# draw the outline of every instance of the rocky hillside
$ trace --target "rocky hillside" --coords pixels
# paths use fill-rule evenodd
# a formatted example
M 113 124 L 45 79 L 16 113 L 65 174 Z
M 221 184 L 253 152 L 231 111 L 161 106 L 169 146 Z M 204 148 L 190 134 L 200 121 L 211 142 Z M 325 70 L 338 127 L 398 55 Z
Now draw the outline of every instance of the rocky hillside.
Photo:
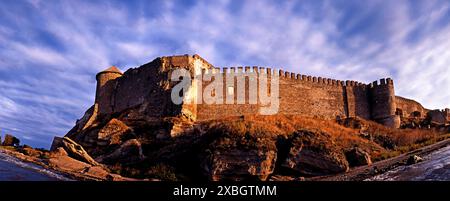
M 401 153 L 447 137 L 449 130 L 438 132 L 432 129 L 391 129 L 373 122 L 357 119 L 347 119 L 336 121 L 282 115 L 274 116 L 246 116 L 199 122 L 192 124 L 181 118 L 152 119 L 142 115 L 137 111 L 132 109 L 122 113 L 99 117 L 92 121 L 83 118 L 66 136 L 82 146 L 95 162 L 102 164 L 111 172 L 127 177 L 140 178 L 154 178 L 164 180 L 203 181 L 210 180 L 281 180 L 288 180 L 347 172 L 351 167 L 371 164 L 371 162 L 391 157 Z M 52 149 L 63 146 L 60 139 L 56 138 Z M 175 136 L 173 129 L 178 129 Z

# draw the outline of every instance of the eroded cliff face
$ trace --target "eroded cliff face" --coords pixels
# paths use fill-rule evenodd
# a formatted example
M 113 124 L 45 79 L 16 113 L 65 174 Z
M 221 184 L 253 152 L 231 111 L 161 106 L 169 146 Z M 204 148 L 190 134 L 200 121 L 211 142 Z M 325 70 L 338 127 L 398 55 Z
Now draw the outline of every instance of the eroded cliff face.
M 311 176 L 333 174 L 347 171 L 349 166 L 345 154 L 356 144 L 369 153 L 383 148 L 362 138 L 347 138 L 352 142 L 347 144 L 342 136 L 357 134 L 357 131 L 349 131 L 335 123 L 331 123 L 332 127 L 342 133 L 339 138 L 334 134 L 330 134 L 326 131 L 313 129 L 304 130 L 311 122 L 315 125 L 316 119 L 309 122 L 303 122 L 303 117 L 295 117 L 273 116 L 270 120 L 263 117 L 237 117 L 228 119 L 199 122 L 191 125 L 178 135 L 170 135 L 175 125 L 190 121 L 181 117 L 163 118 L 152 118 L 144 115 L 138 107 L 109 116 L 98 117 L 95 121 L 80 120 L 68 136 L 83 147 L 91 157 L 111 170 L 127 177 L 146 178 L 155 178 L 165 180 L 209 180 L 218 181 L 267 180 L 276 175 Z M 59 147 L 56 139 L 54 149 Z M 86 128 L 80 130 L 76 128 Z
M 299 130 L 293 134 L 290 140 L 289 147 L 289 152 L 288 156 L 283 164 L 284 167 L 289 168 L 304 175 L 324 175 L 345 172 L 349 170 L 349 165 L 345 156 L 340 150 L 329 134 L 318 131 Z

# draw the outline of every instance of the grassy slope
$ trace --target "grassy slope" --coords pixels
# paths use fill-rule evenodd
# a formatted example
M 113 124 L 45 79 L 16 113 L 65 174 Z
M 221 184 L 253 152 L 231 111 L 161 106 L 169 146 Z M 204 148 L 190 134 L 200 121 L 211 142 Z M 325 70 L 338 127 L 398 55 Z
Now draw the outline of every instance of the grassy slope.
M 218 125 L 233 133 L 243 135 L 247 133 L 254 135 L 290 136 L 294 132 L 300 129 L 319 130 L 327 133 L 332 136 L 332 141 L 341 148 L 344 152 L 356 146 L 368 152 L 374 161 L 383 160 L 436 142 L 450 137 L 450 134 L 439 133 L 433 130 L 405 129 L 395 129 L 389 128 L 374 122 L 361 119 L 356 120 L 361 126 L 357 128 L 347 127 L 339 124 L 333 120 L 325 120 L 298 116 L 280 115 L 274 116 L 255 116 L 233 117 L 227 118 L 220 120 L 214 120 L 202 123 L 217 127 Z M 363 132 L 371 137 L 363 136 Z

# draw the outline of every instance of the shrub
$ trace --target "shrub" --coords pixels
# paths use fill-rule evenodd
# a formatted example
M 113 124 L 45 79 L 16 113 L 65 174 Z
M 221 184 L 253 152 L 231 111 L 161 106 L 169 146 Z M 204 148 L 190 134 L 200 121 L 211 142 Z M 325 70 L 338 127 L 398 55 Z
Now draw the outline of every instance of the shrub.
M 176 181 L 178 180 L 176 175 L 175 173 L 175 169 L 171 166 L 164 164 L 157 164 L 157 165 L 150 167 L 146 174 L 147 177 L 160 179 L 164 181 Z

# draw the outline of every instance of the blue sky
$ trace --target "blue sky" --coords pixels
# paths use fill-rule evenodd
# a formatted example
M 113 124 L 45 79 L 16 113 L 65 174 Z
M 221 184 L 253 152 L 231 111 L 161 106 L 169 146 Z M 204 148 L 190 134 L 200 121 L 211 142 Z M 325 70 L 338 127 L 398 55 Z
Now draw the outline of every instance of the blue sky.
M 148 62 L 159 56 L 197 53 L 216 66 L 262 66 L 285 69 L 292 72 L 341 79 L 350 79 L 368 82 L 384 77 L 394 78 L 396 94 L 420 101 L 427 108 L 450 108 L 450 2 L 429 0 L 418 1 L 370 1 L 262 1 L 111 1 L 1 0 L 0 12 L 0 134 L 11 133 L 21 138 L 24 143 L 40 147 L 48 147 L 54 135 L 63 136 L 93 103 L 95 95 L 95 73 L 112 65 L 116 65 L 123 70 Z

